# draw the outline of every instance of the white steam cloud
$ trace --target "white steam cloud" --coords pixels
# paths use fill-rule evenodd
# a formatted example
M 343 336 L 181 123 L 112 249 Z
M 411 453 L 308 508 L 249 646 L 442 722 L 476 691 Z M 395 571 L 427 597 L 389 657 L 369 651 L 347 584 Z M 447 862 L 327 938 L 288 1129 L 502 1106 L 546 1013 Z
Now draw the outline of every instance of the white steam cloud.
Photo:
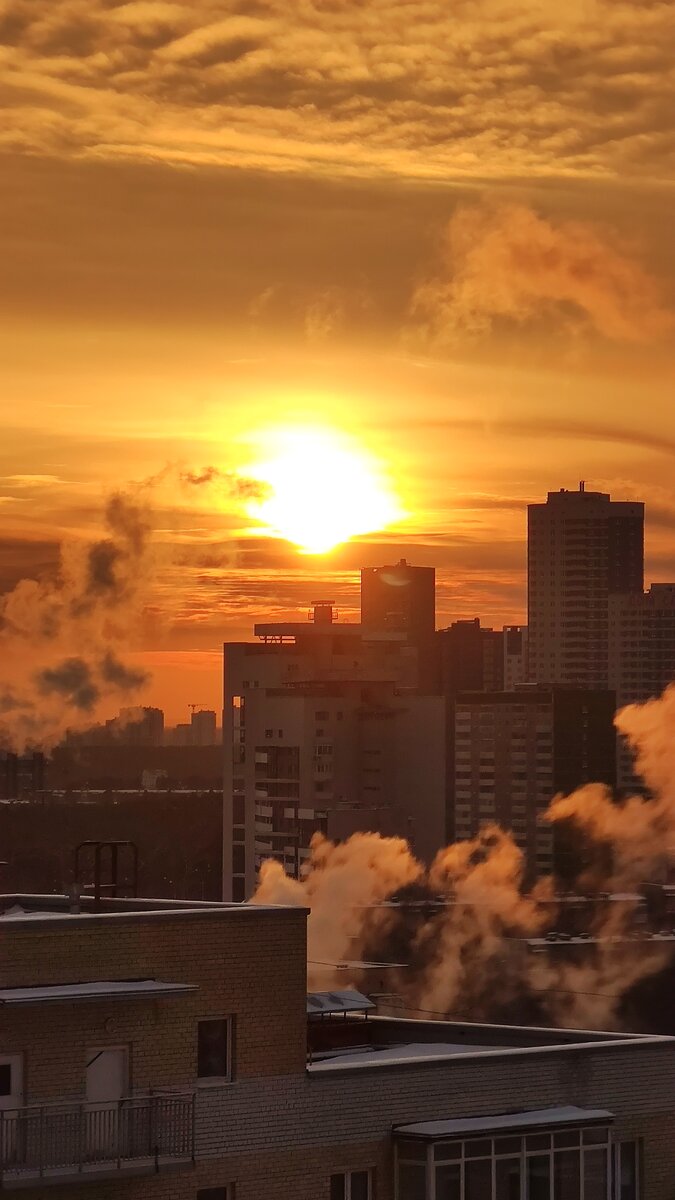
M 385 991 L 400 995 L 409 1011 L 423 1015 L 488 1019 L 498 1010 L 520 1020 L 524 1012 L 561 1025 L 610 1028 L 620 1023 L 620 1002 L 632 985 L 661 969 L 669 959 L 669 949 L 652 943 L 638 946 L 628 938 L 637 901 L 593 905 L 587 931 L 595 937 L 582 960 L 526 954 L 521 939 L 539 936 L 556 921 L 556 881 L 546 876 L 528 892 L 524 887 L 524 859 L 511 834 L 494 825 L 484 827 L 476 839 L 442 848 L 428 871 L 414 857 L 405 841 L 362 832 L 335 846 L 317 834 L 302 881 L 290 880 L 275 861 L 264 862 L 254 902 L 294 903 L 308 906 L 308 971 L 310 987 L 369 986 L 372 978 L 353 967 L 350 975 L 338 964 L 363 959 L 406 964 L 387 970 Z M 593 865 L 581 871 L 575 887 L 578 893 L 620 892 L 628 895 L 675 860 L 675 685 L 658 699 L 620 711 L 616 725 L 629 740 L 654 798 L 633 797 L 618 803 L 602 785 L 591 785 L 552 802 L 546 819 L 572 827 L 595 853 Z M 382 905 L 389 897 L 428 900 L 428 906 Z

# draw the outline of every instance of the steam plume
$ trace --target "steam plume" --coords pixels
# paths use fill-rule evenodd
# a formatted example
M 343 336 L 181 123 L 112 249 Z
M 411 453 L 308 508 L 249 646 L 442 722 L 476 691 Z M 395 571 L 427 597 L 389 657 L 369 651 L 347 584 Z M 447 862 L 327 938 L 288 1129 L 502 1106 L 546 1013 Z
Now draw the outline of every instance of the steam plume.
M 207 466 L 198 471 L 185 470 L 180 472 L 179 477 L 181 483 L 193 487 L 215 484 L 231 498 L 240 499 L 264 499 L 269 493 L 269 486 L 261 481 L 231 472 L 224 472 L 214 466 Z
M 310 986 L 372 986 L 372 978 L 347 962 L 365 959 L 406 965 L 383 968 L 384 990 L 398 994 L 412 1013 L 482 1019 L 542 1020 L 566 1025 L 610 1028 L 620 1024 L 622 999 L 633 984 L 663 968 L 670 951 L 652 942 L 641 948 L 627 938 L 637 901 L 630 897 L 643 881 L 668 865 L 675 855 L 675 685 L 659 699 L 624 709 L 617 716 L 617 727 L 629 739 L 653 796 L 616 802 L 605 788 L 594 784 L 552 801 L 546 820 L 571 825 L 596 852 L 594 874 L 584 870 L 575 884 L 578 895 L 594 894 L 586 931 L 594 936 L 580 961 L 528 954 L 524 942 L 563 920 L 558 882 L 548 876 L 528 891 L 524 885 L 524 860 L 510 833 L 490 824 L 475 839 L 443 848 L 427 871 L 414 857 L 405 841 L 360 832 L 338 846 L 316 834 L 302 880 L 290 880 L 276 861 L 263 864 L 255 902 L 284 902 L 309 907 L 308 948 Z M 619 903 L 603 903 L 598 894 L 619 891 L 628 895 Z M 392 898 L 422 900 L 421 905 L 386 904 Z
M 459 206 L 447 227 L 438 274 L 417 288 L 412 301 L 412 315 L 431 343 L 450 345 L 463 337 L 486 334 L 497 320 L 520 324 L 550 313 L 562 320 L 571 312 L 607 339 L 640 343 L 656 339 L 672 330 L 674 317 L 662 304 L 656 283 L 638 261 L 611 245 L 598 229 L 587 223 L 563 220 L 554 224 L 523 204 L 487 205 Z
M 117 492 L 108 499 L 104 513 L 105 536 L 89 545 L 63 545 L 58 573 L 54 581 L 23 580 L 0 601 L 0 655 L 3 666 L 3 683 L 0 695 L 0 743 L 10 748 L 49 747 L 69 728 L 90 719 L 100 701 L 114 695 L 125 697 L 138 690 L 147 678 L 144 673 L 126 664 L 120 655 L 131 640 L 140 615 L 151 566 L 149 510 L 138 494 Z

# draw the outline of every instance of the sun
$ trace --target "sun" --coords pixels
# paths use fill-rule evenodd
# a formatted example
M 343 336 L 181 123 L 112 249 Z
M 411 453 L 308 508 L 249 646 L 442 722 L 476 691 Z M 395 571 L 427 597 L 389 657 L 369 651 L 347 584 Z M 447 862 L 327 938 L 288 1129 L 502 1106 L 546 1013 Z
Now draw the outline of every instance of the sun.
M 261 500 L 252 501 L 248 507 L 249 514 L 261 523 L 265 531 L 293 542 L 305 554 L 324 553 L 355 536 L 385 529 L 401 516 L 399 505 L 382 479 L 377 465 L 365 452 L 351 444 L 345 437 L 330 430 L 282 430 L 272 437 L 274 450 L 270 459 L 247 468 L 247 473 L 267 486 L 269 493 Z

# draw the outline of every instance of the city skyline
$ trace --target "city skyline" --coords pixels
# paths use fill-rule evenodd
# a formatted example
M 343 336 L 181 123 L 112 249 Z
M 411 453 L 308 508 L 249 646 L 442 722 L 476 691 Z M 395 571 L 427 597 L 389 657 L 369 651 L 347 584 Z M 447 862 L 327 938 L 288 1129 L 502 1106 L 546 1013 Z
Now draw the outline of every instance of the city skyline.
M 437 568 L 440 619 L 480 616 L 495 626 L 524 620 L 524 506 L 585 477 L 590 488 L 647 504 L 647 576 L 656 583 L 675 578 L 672 385 L 675 266 L 670 229 L 672 154 L 667 137 L 673 35 L 667 5 L 596 2 L 555 11 L 535 0 L 519 6 L 498 0 L 456 6 L 451 17 L 440 0 L 380 0 L 367 6 L 303 3 L 291 30 L 285 5 L 271 0 L 254 13 L 202 0 L 195 4 L 60 4 L 58 13 L 16 0 L 5 14 L 6 86 L 10 90 L 0 203 L 0 387 L 6 400 L 0 444 L 0 593 L 54 571 L 59 544 L 96 538 L 109 492 L 136 484 L 152 507 L 156 546 L 152 615 L 136 648 L 135 663 L 156 681 L 142 699 L 180 709 L 184 700 L 217 704 L 219 643 L 245 633 L 257 615 L 299 612 L 325 587 L 346 613 L 355 612 L 358 569 L 400 558 Z M 310 433 L 367 456 L 400 509 L 401 516 L 316 558 L 269 534 L 250 511 L 249 472 L 278 442 Z M 316 474 L 308 473 L 306 511 L 314 505 Z
M 181 611 L 169 597 L 172 584 L 184 569 L 171 561 L 161 543 L 153 549 L 150 562 L 157 577 L 143 579 L 140 607 L 149 609 L 125 651 L 132 668 L 147 672 L 146 683 L 134 692 L 134 701 L 163 708 L 170 723 L 186 721 L 191 704 L 220 711 L 222 701 L 220 666 L 223 640 L 248 640 L 256 620 L 307 619 L 316 593 L 332 596 L 337 620 L 351 622 L 359 620 L 359 581 L 361 568 L 374 569 L 407 553 L 415 566 L 436 566 L 436 627 L 479 616 L 484 624 L 498 629 L 527 623 L 527 504 L 541 504 L 548 492 L 512 507 L 522 535 L 512 540 L 521 563 L 519 570 L 514 567 L 508 588 L 499 588 L 500 569 L 484 570 L 485 579 L 496 583 L 494 594 L 474 588 L 466 578 L 456 576 L 450 566 L 436 565 L 444 553 L 427 542 L 397 539 L 394 532 L 353 538 L 322 554 L 304 554 L 290 542 L 270 536 L 250 538 L 249 552 L 254 561 L 265 556 L 257 550 L 257 543 L 278 548 L 274 573 L 267 567 L 237 568 L 227 580 L 233 593 L 240 587 L 239 604 L 220 610 L 215 599 L 206 626 L 190 639 L 191 612 L 184 612 L 186 630 L 181 628 Z M 670 582 L 675 574 L 675 560 L 666 555 L 653 552 L 654 531 L 662 530 L 662 513 L 657 509 L 655 523 L 650 524 L 650 504 L 645 505 L 645 586 Z M 198 611 L 204 607 L 227 572 L 221 565 L 201 569 L 196 584 L 190 575 L 179 583 Z M 135 488 L 128 493 L 134 500 L 138 497 L 151 527 L 155 515 L 144 488 Z M 57 558 L 52 564 L 44 561 L 33 571 L 34 577 L 50 579 L 57 564 L 59 547 L 55 547 Z M 583 481 L 564 490 L 574 493 L 581 485 L 590 492 L 596 490 L 590 481 Z M 118 709 L 113 700 L 99 715 L 110 718 Z M 630 501 L 640 503 L 641 496 L 631 494 Z M 620 494 L 612 494 L 612 501 L 621 500 Z M 497 560 L 501 551 L 492 548 Z

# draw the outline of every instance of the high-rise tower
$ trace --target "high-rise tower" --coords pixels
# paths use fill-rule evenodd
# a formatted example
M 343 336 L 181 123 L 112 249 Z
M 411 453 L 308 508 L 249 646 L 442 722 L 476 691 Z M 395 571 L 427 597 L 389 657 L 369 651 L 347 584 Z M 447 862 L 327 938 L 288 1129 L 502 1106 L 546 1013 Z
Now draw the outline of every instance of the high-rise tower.
M 575 493 L 564 489 L 548 494 L 547 503 L 528 505 L 528 655 L 530 680 L 545 685 L 602 689 L 608 686 L 608 596 L 613 593 L 642 593 L 644 574 L 644 504 L 639 502 L 614 502 L 608 494 L 586 491 L 583 482 Z
M 434 567 L 414 566 L 402 558 L 397 564 L 361 569 L 361 623 L 364 629 L 374 634 L 397 633 L 404 635 L 407 644 L 415 649 L 418 663 L 417 686 L 422 693 L 436 691 L 439 683 L 434 639 L 435 621 L 435 571 Z

